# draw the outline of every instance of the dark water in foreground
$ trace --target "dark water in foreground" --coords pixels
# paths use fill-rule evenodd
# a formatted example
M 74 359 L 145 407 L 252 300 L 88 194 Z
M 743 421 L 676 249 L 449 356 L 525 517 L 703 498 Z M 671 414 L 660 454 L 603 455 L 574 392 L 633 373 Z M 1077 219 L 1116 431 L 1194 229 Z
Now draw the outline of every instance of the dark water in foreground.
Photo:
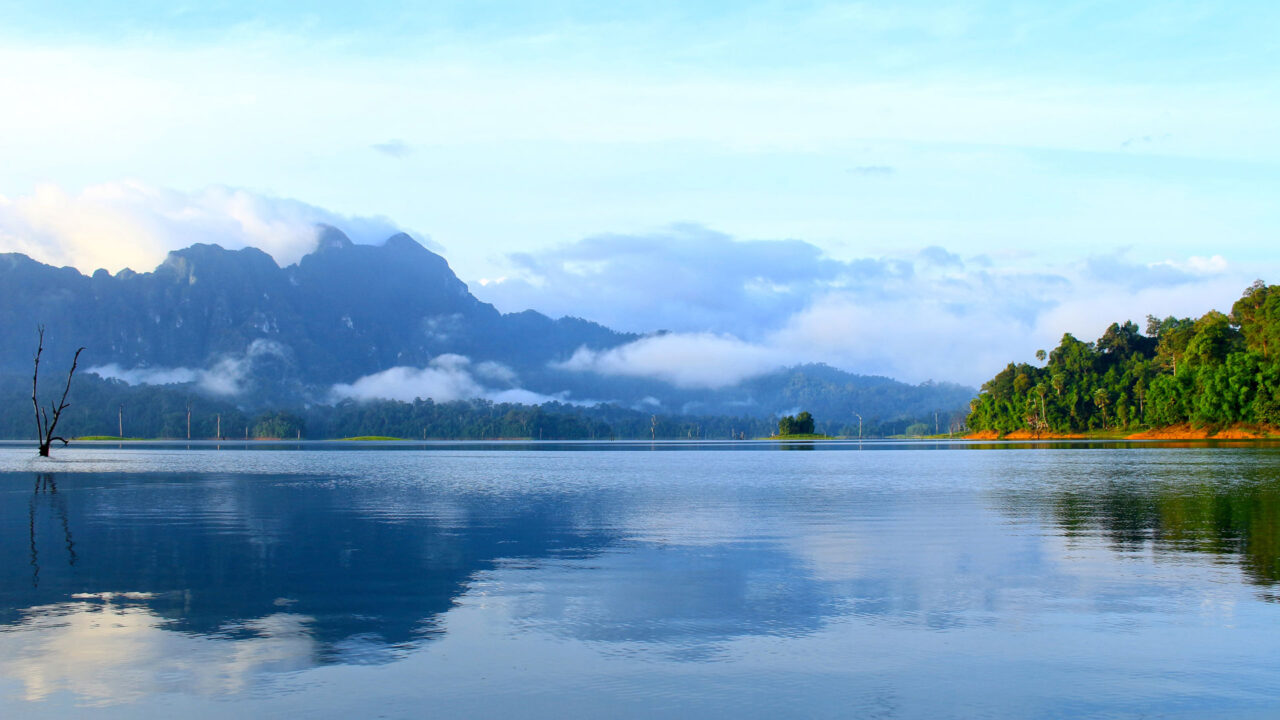
M 802 453 L 751 446 L 664 446 L 407 447 L 397 451 L 73 447 L 41 462 L 30 448 L 0 448 L 0 717 L 251 717 L 289 713 L 302 717 L 1208 717 L 1280 717 L 1280 449 L 1246 444 L 1237 447 L 1077 446 L 991 450 L 958 445 L 820 445 Z

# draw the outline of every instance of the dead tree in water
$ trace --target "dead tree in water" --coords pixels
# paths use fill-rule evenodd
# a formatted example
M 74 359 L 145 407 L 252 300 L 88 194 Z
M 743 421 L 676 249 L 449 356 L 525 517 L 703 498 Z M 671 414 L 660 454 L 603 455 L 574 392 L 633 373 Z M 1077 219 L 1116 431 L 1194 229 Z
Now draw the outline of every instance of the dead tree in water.
M 56 440 L 62 442 L 65 447 L 69 441 L 62 437 L 53 435 L 62 412 L 70 405 L 66 401 L 72 379 L 78 363 L 78 357 L 85 348 L 81 347 L 76 351 L 71 368 L 68 373 L 66 385 L 60 401 L 56 406 L 51 403 L 48 410 L 52 411 L 52 416 L 40 405 L 37 397 L 39 364 L 43 349 L 44 325 L 39 325 L 38 330 L 38 347 L 34 357 L 33 390 L 32 399 L 38 433 L 39 455 L 43 457 L 49 457 L 51 443 Z

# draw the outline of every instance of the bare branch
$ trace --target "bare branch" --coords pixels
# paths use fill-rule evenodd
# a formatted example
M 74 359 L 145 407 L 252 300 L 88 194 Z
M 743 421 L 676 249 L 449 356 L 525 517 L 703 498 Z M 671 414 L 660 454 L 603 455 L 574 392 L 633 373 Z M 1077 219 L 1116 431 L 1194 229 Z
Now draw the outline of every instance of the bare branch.
M 49 453 L 49 447 L 54 440 L 61 441 L 65 447 L 70 442 L 65 438 L 53 435 L 63 411 L 70 406 L 67 399 L 74 374 L 78 366 L 78 358 L 85 348 L 81 347 L 75 352 L 62 396 L 56 405 L 51 402 L 47 410 L 40 406 L 38 398 L 38 378 L 39 364 L 43 351 L 44 324 L 39 324 L 38 329 L 38 342 L 33 364 L 32 400 L 39 444 L 39 455 L 47 457 Z
M 43 348 L 44 324 L 38 325 L 38 346 L 34 358 L 32 399 L 38 433 L 38 440 L 43 445 L 45 441 L 45 437 L 44 426 L 41 419 L 41 409 L 39 406 L 37 397 L 38 377 L 38 367 Z
M 65 401 L 69 392 L 73 376 L 78 364 L 78 358 L 85 348 L 80 346 L 77 350 L 73 358 L 73 363 L 68 373 L 66 385 L 58 406 L 54 410 L 52 421 L 47 430 L 46 437 L 46 442 L 52 442 L 54 430 L 62 413 L 70 405 Z M 64 445 L 67 444 L 67 440 L 63 440 Z

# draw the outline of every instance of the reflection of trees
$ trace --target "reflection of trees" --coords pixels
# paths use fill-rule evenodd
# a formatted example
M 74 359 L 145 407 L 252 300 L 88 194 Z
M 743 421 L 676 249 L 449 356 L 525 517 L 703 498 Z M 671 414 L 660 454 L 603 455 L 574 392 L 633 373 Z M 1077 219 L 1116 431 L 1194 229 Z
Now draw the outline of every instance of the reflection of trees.
M 1173 546 L 1194 551 L 1237 555 L 1246 571 L 1255 582 L 1264 583 L 1280 582 L 1280 535 L 1276 532 L 1280 519 L 1280 479 L 1272 479 L 1266 483 L 1222 486 L 1210 485 L 1188 488 L 1186 492 L 1158 496 L 1157 503 L 1162 540 Z
M 1222 469 L 1207 465 L 1188 470 L 1189 476 L 1158 481 L 1134 477 L 1097 485 L 1077 485 L 1051 492 L 1049 502 L 1055 523 L 1068 536 L 1090 534 L 1098 528 L 1118 551 L 1134 551 L 1150 543 L 1157 552 L 1193 552 L 1229 556 L 1237 560 L 1249 578 L 1260 585 L 1280 582 L 1280 476 L 1270 469 L 1253 468 L 1243 477 L 1218 481 L 1212 477 Z
M 51 506 L 54 514 L 60 523 L 68 556 L 68 565 L 75 566 L 77 559 L 75 545 L 70 526 L 66 504 L 64 498 L 58 494 L 56 479 L 52 473 L 37 473 L 33 493 L 29 502 L 29 514 L 28 518 L 30 561 L 32 569 L 32 586 L 38 588 L 40 571 L 37 535 L 37 506 L 46 500 Z

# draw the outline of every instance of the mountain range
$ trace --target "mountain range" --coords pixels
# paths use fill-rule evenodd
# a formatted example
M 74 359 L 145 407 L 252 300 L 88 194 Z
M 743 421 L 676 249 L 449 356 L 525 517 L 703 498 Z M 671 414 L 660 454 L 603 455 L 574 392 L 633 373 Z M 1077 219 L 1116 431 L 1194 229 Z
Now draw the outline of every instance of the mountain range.
M 48 266 L 21 254 L 0 254 L 0 334 L 8 340 L 0 348 L 0 372 L 15 377 L 30 370 L 36 325 L 46 325 L 45 352 L 50 360 L 69 358 L 77 346 L 87 347 L 82 362 L 90 372 L 131 383 L 179 384 L 253 408 L 379 398 L 457 400 L 474 396 L 509 402 L 609 403 L 657 412 L 767 416 L 803 409 L 829 417 L 910 418 L 965 409 L 974 390 L 951 384 L 906 385 L 887 378 L 854 375 L 819 364 L 780 368 L 727 387 L 687 387 L 653 377 L 605 374 L 573 367 L 575 353 L 609 351 L 645 338 L 575 317 L 550 318 L 533 310 L 505 314 L 474 296 L 443 259 L 403 233 L 376 245 L 355 244 L 336 227 L 319 227 L 316 248 L 297 263 L 281 268 L 269 254 L 253 248 L 229 250 L 214 244 L 198 244 L 173 252 L 151 273 L 97 271 L 87 276 L 73 268 Z

